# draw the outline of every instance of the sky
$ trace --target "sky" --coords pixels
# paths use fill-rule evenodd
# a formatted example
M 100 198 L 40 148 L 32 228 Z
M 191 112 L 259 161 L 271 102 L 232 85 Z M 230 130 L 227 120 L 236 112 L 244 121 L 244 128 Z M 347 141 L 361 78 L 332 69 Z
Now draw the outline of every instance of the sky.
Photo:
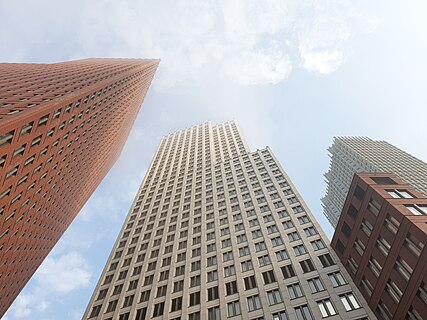
M 0 0 L 0 61 L 43 63 L 93 57 L 160 58 L 161 62 L 126 145 L 120 158 L 61 239 L 13 304 L 4 319 L 80 319 L 85 309 L 129 208 L 162 136 L 171 132 L 210 120 L 215 123 L 233 119 L 238 122 L 252 151 L 270 146 L 330 238 L 333 232 L 323 215 L 320 199 L 325 193 L 324 174 L 329 167 L 328 149 L 334 136 L 364 136 L 387 141 L 427 162 L 427 36 L 427 1 L 408 1 L 290 0 L 69 0 Z

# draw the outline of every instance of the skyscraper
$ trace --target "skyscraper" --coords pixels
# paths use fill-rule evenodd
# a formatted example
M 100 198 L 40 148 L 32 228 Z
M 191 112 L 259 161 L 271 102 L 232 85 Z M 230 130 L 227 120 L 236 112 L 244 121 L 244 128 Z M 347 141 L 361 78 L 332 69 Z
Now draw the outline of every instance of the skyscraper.
M 386 320 L 396 319 L 421 320 L 425 319 L 427 311 L 427 270 L 425 262 L 427 261 L 427 197 L 418 192 L 409 184 L 405 184 L 395 176 L 391 174 L 374 174 L 356 174 L 351 185 L 347 199 L 331 244 L 368 303 L 379 319 Z
M 251 153 L 235 122 L 227 122 L 213 127 L 209 122 L 165 136 L 162 140 L 126 219 L 84 315 L 83 319 L 118 319 L 123 320 L 162 319 L 217 320 L 232 317 L 236 319 L 288 319 L 309 320 L 332 316 L 336 319 L 376 319 L 331 248 L 327 239 L 311 212 L 269 148 Z
M 420 160 L 385 141 L 378 141 L 372 140 L 366 137 L 335 137 L 333 145 L 329 149 L 331 156 L 331 161 L 329 170 L 325 175 L 327 182 L 327 191 L 322 200 L 325 215 L 333 227 L 336 227 L 354 174 L 358 172 L 381 172 L 392 173 L 421 192 L 427 195 L 427 163 Z
M 0 64 L 0 275 L 0 317 L 2 316 L 64 232 L 119 156 L 153 77 L 158 64 L 156 60 L 89 59 L 84 60 L 50 64 Z

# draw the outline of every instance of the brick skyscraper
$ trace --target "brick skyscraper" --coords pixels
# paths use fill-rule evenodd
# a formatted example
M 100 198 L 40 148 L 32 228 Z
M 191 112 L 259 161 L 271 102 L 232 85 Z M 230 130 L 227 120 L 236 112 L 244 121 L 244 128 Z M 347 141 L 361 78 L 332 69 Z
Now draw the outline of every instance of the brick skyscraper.
M 2 316 L 64 232 L 117 159 L 123 147 L 158 65 L 158 60 L 91 59 L 50 64 L 0 64 L 0 298 L 0 317 Z
M 216 126 L 206 123 L 169 135 L 163 138 L 128 215 L 85 313 L 83 319 L 105 319 L 134 320 L 151 319 L 220 320 L 229 317 L 236 319 L 312 320 L 330 316 L 334 319 L 376 319 L 335 254 L 328 245 L 328 240 L 300 195 L 269 148 L 251 153 L 235 122 L 229 122 Z
M 371 307 L 375 312 L 378 318 L 384 320 L 421 320 L 426 319 L 427 311 L 427 207 L 427 198 L 408 184 L 405 184 L 395 176 L 390 174 L 374 174 L 356 174 L 352 183 L 331 244 Z
M 325 174 L 327 181 L 327 194 L 322 199 L 325 215 L 333 227 L 336 228 L 354 174 L 358 172 L 381 172 L 392 173 L 396 175 L 405 182 L 410 184 L 418 190 L 427 196 L 427 163 L 424 162 L 385 141 L 380 141 L 372 140 L 366 137 L 336 137 L 333 144 L 329 149 L 331 156 L 330 170 Z

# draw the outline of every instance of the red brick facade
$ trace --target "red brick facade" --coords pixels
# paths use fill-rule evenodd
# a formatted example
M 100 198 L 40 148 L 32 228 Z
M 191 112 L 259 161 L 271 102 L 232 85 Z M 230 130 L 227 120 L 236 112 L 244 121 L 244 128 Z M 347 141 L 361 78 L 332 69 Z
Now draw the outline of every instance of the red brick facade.
M 427 310 L 427 198 L 409 185 L 404 183 L 395 176 L 390 174 L 356 174 L 352 183 L 332 241 L 331 245 L 361 291 L 368 303 L 379 319 L 398 319 L 421 320 L 426 318 Z
M 0 313 L 1 317 L 48 254 L 117 159 L 123 147 L 158 65 L 158 60 L 95 59 L 50 64 L 0 64 Z

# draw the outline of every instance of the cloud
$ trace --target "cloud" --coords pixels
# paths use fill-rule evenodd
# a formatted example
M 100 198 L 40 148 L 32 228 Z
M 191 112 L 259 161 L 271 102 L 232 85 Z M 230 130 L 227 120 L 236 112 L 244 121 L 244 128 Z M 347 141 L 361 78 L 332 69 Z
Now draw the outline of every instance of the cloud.
M 331 51 L 333 52 L 325 51 L 321 51 L 317 52 L 305 52 L 301 53 L 302 57 L 304 61 L 304 68 L 310 71 L 316 71 L 322 74 L 328 74 L 333 72 L 337 70 L 344 60 L 344 54 L 339 51 Z
M 84 259 L 82 255 L 75 251 L 59 256 L 58 258 L 52 257 L 47 257 L 36 274 L 35 277 L 40 286 L 53 293 L 65 294 L 71 291 L 89 284 L 91 273 L 85 259 Z
M 89 1 L 77 0 L 65 5 L 54 1 L 44 0 L 42 5 L 36 6 L 31 10 L 21 10 L 22 2 L 10 2 L 0 5 L 0 9 L 4 14 L 0 26 L 0 30 L 6 30 L 9 26 L 14 25 L 13 37 L 9 32 L 0 31 L 0 41 L 5 44 L 0 50 L 0 57 L 4 60 L 29 60 L 35 56 L 56 60 L 96 56 L 123 57 L 146 57 L 161 58 L 162 62 L 154 83 L 154 89 L 162 91 L 201 81 L 214 75 L 222 81 L 230 81 L 240 85 L 276 84 L 288 78 L 294 69 L 301 68 L 323 74 L 333 72 L 343 64 L 351 50 L 349 45 L 356 36 L 374 31 L 379 20 L 358 8 L 357 4 L 349 1 L 281 0 L 214 0 L 200 1 L 196 0 L 158 1 Z
M 12 319 L 35 318 L 37 314 L 41 314 L 48 309 L 49 305 L 58 303 L 55 300 L 73 291 L 90 285 L 91 272 L 85 259 L 79 252 L 72 251 L 65 254 L 56 256 L 52 255 L 48 256 L 38 270 L 31 281 L 32 285 L 30 290 L 25 289 L 17 298 L 12 305 L 3 319 Z

